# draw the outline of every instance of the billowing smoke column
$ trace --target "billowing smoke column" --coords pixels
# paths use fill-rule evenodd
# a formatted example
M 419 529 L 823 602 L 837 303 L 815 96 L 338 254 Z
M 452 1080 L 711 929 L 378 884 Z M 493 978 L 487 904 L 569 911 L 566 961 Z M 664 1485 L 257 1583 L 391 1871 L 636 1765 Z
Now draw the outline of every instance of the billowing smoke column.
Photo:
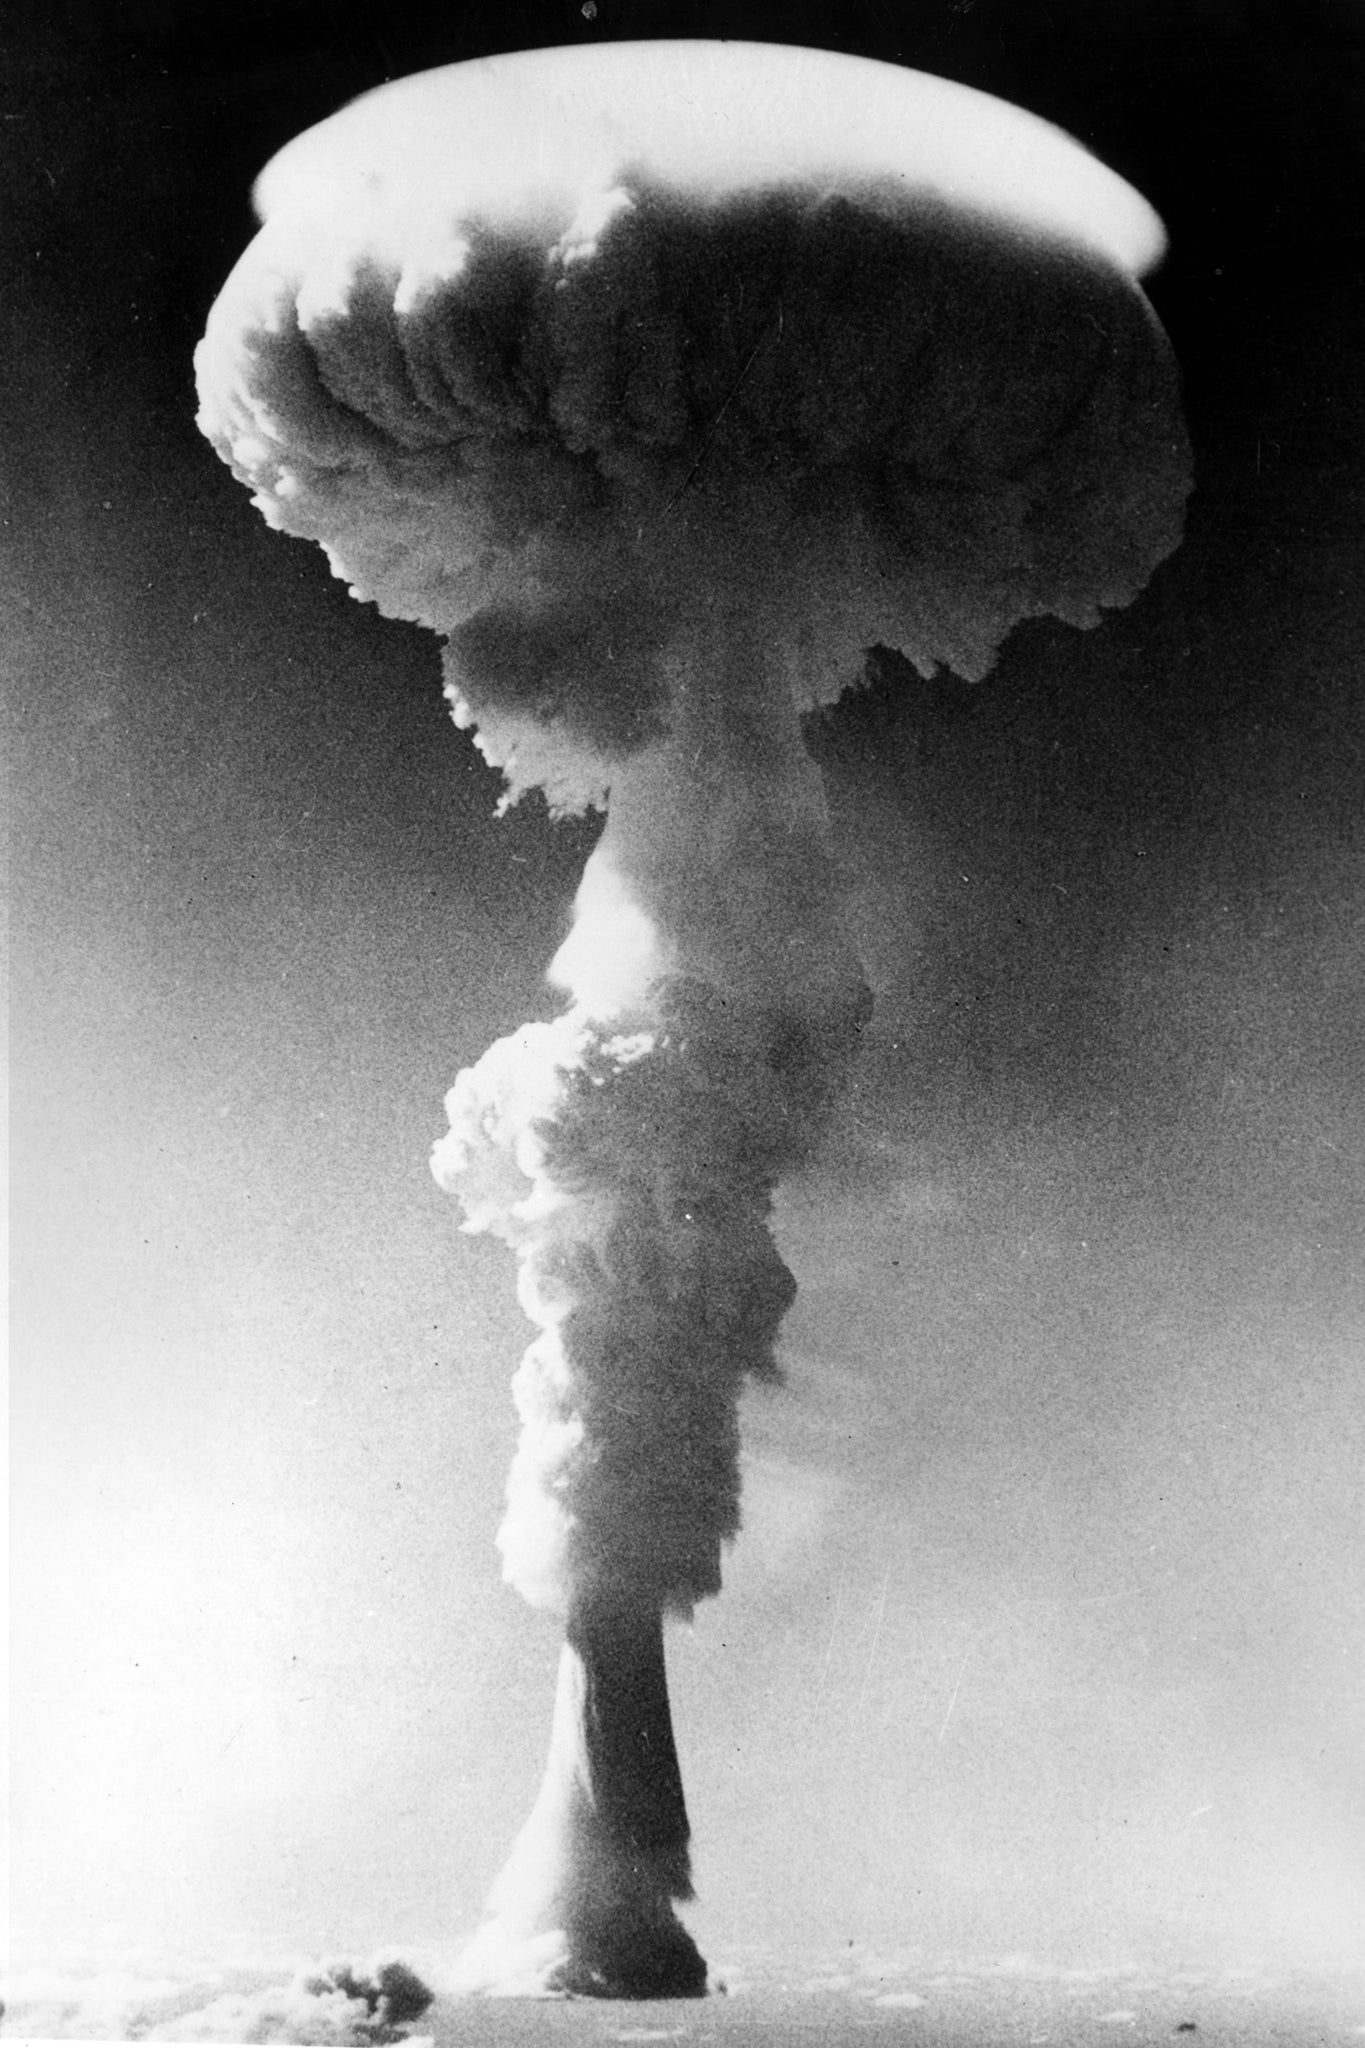
M 739 1527 L 737 1402 L 746 1375 L 774 1376 L 774 1339 L 795 1287 L 766 1229 L 774 1183 L 816 1139 L 870 1003 L 844 938 L 820 779 L 802 746 L 801 718 L 859 680 L 871 644 L 978 679 L 1017 620 L 1049 612 L 1082 627 L 1132 598 L 1178 538 L 1188 468 L 1170 353 L 1134 277 L 1161 252 L 1161 228 L 1139 198 L 1055 130 L 979 94 L 877 64 L 775 46 L 659 43 L 540 52 L 452 67 L 374 93 L 287 148 L 259 182 L 262 229 L 223 291 L 198 358 L 204 428 L 273 526 L 320 541 L 356 595 L 444 635 L 447 697 L 516 797 L 538 787 L 554 811 L 608 810 L 551 977 L 570 997 L 563 1015 L 502 1040 L 452 1088 L 436 1177 L 519 1257 L 521 1302 L 538 1332 L 514 1380 L 522 1429 L 500 1541 L 508 1579 L 567 1625 L 549 1763 L 540 1797 L 460 1972 L 466 1987 L 675 1996 L 704 1990 L 705 1967 L 673 1908 L 690 1894 L 687 1822 L 665 1686 L 662 1621 L 720 1589 L 722 1549 Z

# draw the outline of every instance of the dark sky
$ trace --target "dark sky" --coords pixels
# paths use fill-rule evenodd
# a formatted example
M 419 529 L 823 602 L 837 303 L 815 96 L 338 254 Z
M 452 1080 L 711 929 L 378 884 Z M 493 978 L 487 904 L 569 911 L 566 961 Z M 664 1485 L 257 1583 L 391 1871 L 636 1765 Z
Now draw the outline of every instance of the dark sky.
M 491 1038 L 550 1006 L 542 983 L 593 828 L 549 824 L 534 803 L 495 824 L 496 781 L 444 717 L 434 642 L 350 602 L 316 549 L 271 535 L 195 430 L 191 357 L 211 299 L 251 232 L 250 182 L 276 147 L 359 91 L 412 70 L 517 46 L 697 34 L 822 44 L 932 70 L 1006 96 L 1070 129 L 1156 204 L 1173 246 L 1149 290 L 1183 365 L 1198 478 L 1184 546 L 1131 611 L 1088 636 L 1042 624 L 1019 632 L 985 686 L 922 685 L 890 656 L 810 736 L 828 777 L 851 916 L 880 1004 L 843 1127 L 783 1211 L 784 1246 L 804 1289 L 790 1329 L 790 1387 L 755 1413 L 752 1535 L 675 1673 L 711 1941 L 912 1939 L 1088 1953 L 1191 1925 L 1212 1946 L 1277 1926 L 1290 1953 L 1329 1950 L 1365 1892 L 1360 1517 L 1365 1035 L 1362 690 L 1365 433 L 1365 41 L 1345 0 L 943 0 L 914 4 L 421 6 L 94 0 L 54 11 L 5 66 L 8 540 L 15 682 L 13 1015 L 21 1932 L 41 1947 L 127 1926 L 144 1942 L 375 1940 L 466 1925 L 535 1783 L 554 1641 L 497 1583 L 491 1540 L 513 1430 L 505 1384 L 524 1336 L 500 1256 L 459 1239 L 424 1167 L 445 1087 Z

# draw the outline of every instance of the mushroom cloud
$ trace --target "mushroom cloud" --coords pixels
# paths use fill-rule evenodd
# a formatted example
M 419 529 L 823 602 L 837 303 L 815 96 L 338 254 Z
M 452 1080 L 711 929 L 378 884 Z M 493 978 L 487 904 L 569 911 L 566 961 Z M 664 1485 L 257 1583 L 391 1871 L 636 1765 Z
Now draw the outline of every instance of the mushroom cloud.
M 767 1230 L 774 1186 L 815 1144 L 871 1005 L 847 940 L 820 776 L 802 744 L 802 719 L 862 680 L 870 647 L 897 648 L 920 674 L 982 678 L 1014 624 L 1046 613 L 1084 628 L 1135 596 L 1179 539 L 1189 460 L 1170 349 L 1137 280 L 1162 253 L 1162 229 L 1145 202 L 1067 136 L 979 92 L 872 61 L 780 46 L 658 41 L 537 51 L 455 65 L 380 88 L 284 148 L 257 182 L 261 228 L 218 298 L 197 357 L 202 427 L 273 527 L 320 542 L 355 596 L 439 632 L 453 717 L 506 778 L 505 805 L 538 788 L 555 815 L 607 811 L 550 974 L 568 1006 L 497 1043 L 454 1083 L 432 1167 L 466 1218 L 516 1251 L 521 1305 L 538 1331 L 513 1381 L 522 1426 L 499 1543 L 510 1583 L 565 1622 L 549 1762 L 539 1797 L 456 1975 L 463 1989 L 648 1996 L 702 1993 L 706 1967 L 674 1907 L 691 1896 L 688 1825 L 667 1697 L 662 1624 L 720 1590 L 722 1550 L 739 1528 L 739 1396 L 746 1377 L 776 1378 L 775 1339 L 796 1287 Z

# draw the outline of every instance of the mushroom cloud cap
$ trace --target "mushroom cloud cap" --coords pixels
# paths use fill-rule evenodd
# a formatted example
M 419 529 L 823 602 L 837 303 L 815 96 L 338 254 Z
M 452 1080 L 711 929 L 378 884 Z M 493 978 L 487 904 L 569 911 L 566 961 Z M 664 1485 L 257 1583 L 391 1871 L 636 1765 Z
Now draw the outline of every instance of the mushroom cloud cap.
M 381 89 L 288 146 L 257 186 L 263 226 L 222 291 L 198 355 L 202 426 L 275 527 L 319 541 L 356 594 L 444 635 L 447 695 L 516 793 L 537 786 L 560 811 L 611 801 L 550 976 L 572 999 L 563 1015 L 504 1039 L 456 1081 L 432 1165 L 467 1217 L 516 1251 L 521 1303 L 537 1330 L 514 1382 L 523 1425 L 501 1540 L 507 1575 L 532 1601 L 570 1613 L 599 1598 L 679 1612 L 719 1590 L 723 1547 L 739 1527 L 739 1388 L 777 1372 L 774 1345 L 795 1285 L 768 1233 L 773 1187 L 819 1140 L 871 1001 L 849 942 L 820 774 L 803 747 L 799 716 L 861 679 L 875 643 L 976 679 L 1017 621 L 1049 612 L 1083 627 L 1133 597 L 1178 538 L 1189 468 L 1171 353 L 1136 279 L 1162 242 L 1146 204 L 1065 136 L 980 94 L 888 66 L 784 47 L 687 42 L 536 52 L 456 66 Z
M 770 188 L 804 180 L 825 191 L 892 178 L 966 206 L 1082 241 L 1137 276 L 1159 259 L 1166 239 L 1156 214 L 1135 191 L 1057 128 L 979 90 L 871 60 L 785 45 L 667 40 L 521 52 L 433 70 L 371 92 L 287 145 L 260 176 L 254 196 L 262 219 L 299 208 L 332 218 L 343 190 L 347 206 L 406 241 L 431 229 L 433 196 L 453 192 L 471 212 L 560 234 L 571 224 L 587 191 L 608 192 L 635 173 L 718 199 L 738 188 Z
M 828 703 L 861 678 L 870 645 L 898 647 L 921 670 L 979 679 L 1016 621 L 1048 612 L 1083 627 L 1131 599 L 1178 540 L 1189 461 L 1170 349 L 1136 280 L 1162 253 L 1161 225 L 1142 199 L 1074 142 L 1038 119 L 964 87 L 868 60 L 773 45 L 658 41 L 537 51 L 449 66 L 372 92 L 283 149 L 255 188 L 264 224 L 221 293 L 199 352 L 200 423 L 273 526 L 320 541 L 356 595 L 446 635 L 447 695 L 513 790 L 539 785 L 558 810 L 602 801 L 616 763 L 668 732 L 679 665 L 671 656 L 702 614 L 759 620 L 797 711 Z

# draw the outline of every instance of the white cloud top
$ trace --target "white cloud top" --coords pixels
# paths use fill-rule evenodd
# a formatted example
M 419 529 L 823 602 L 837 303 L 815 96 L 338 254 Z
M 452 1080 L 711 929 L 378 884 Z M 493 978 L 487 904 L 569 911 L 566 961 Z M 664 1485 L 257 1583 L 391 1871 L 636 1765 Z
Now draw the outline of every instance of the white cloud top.
M 1024 111 L 971 88 L 907 69 L 823 51 L 745 42 L 663 41 L 574 47 L 493 57 L 421 74 L 367 95 L 286 147 L 263 173 L 255 192 L 261 217 L 331 215 L 340 191 L 382 231 L 406 242 L 408 221 L 426 221 L 434 193 L 458 192 L 470 212 L 496 222 L 566 226 L 582 195 L 642 176 L 717 199 L 736 189 L 799 185 L 828 194 L 882 181 L 1082 244 L 1139 277 L 1160 258 L 1165 237 L 1155 212 L 1136 192 L 1062 131 Z

